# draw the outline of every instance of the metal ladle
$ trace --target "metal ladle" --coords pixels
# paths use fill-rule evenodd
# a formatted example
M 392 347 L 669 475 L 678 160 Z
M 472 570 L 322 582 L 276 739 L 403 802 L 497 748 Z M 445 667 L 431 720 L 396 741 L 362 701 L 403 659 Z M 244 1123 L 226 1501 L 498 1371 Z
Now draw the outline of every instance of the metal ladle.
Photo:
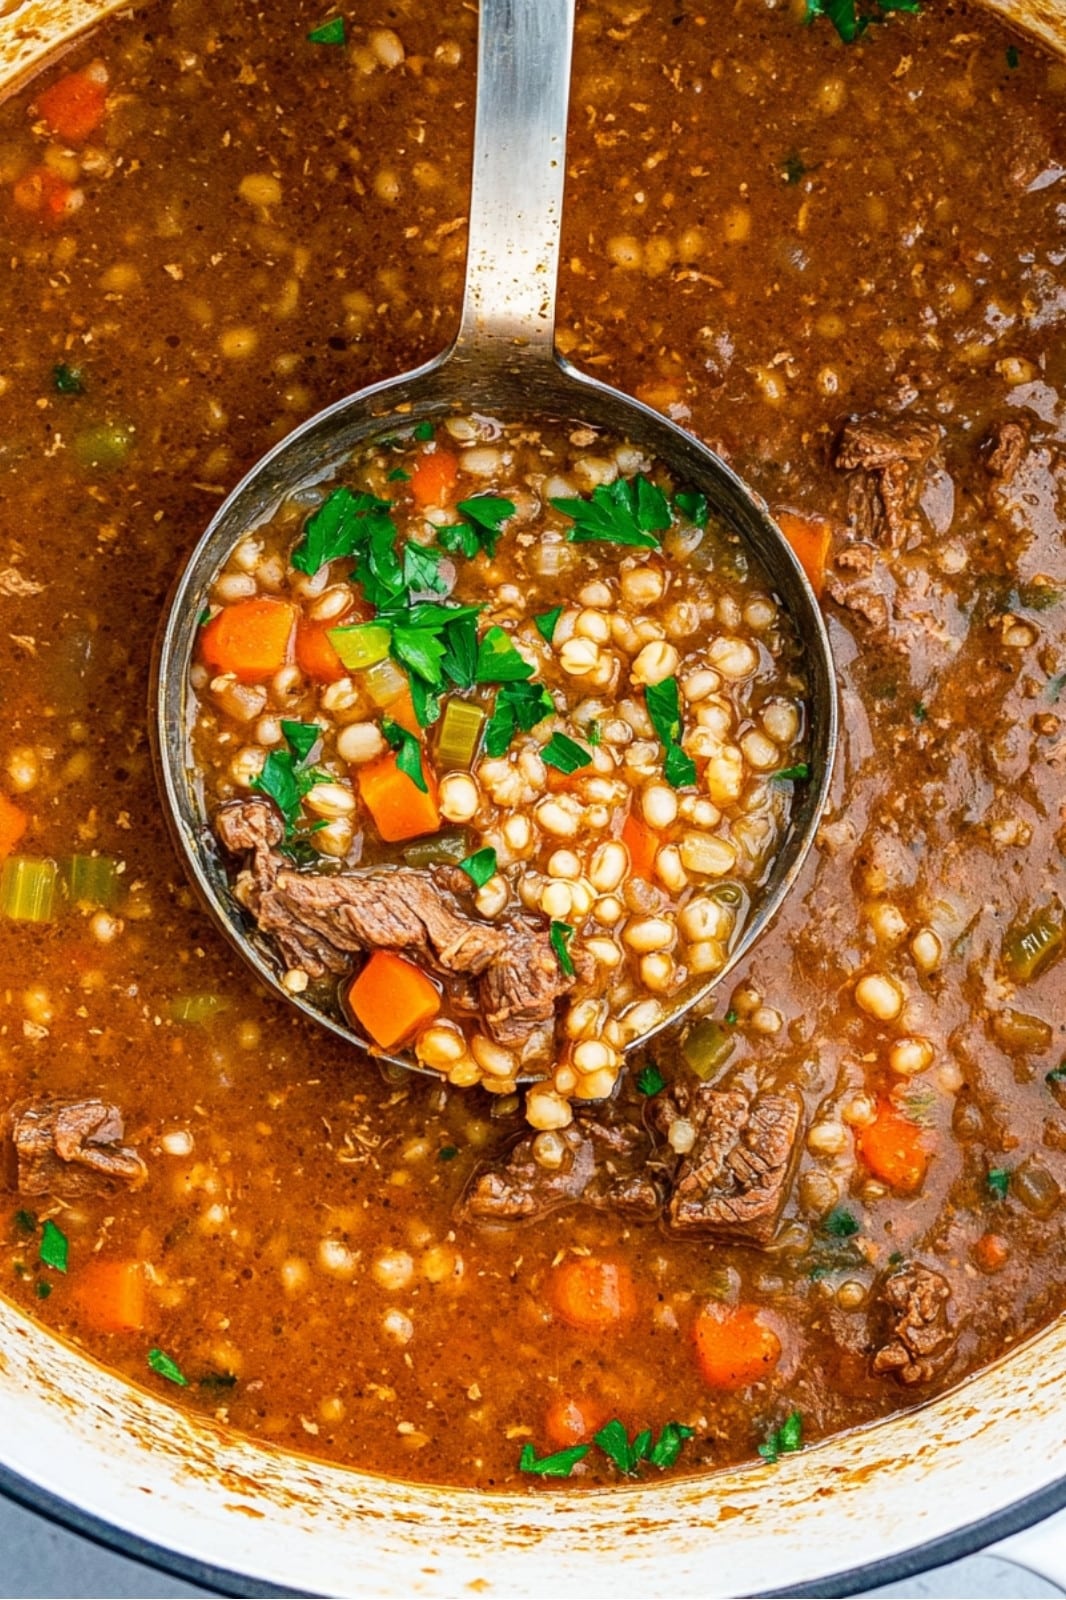
M 458 336 L 446 352 L 410 373 L 359 391 L 308 420 L 267 453 L 223 503 L 194 552 L 174 594 L 155 663 L 153 729 L 164 800 L 179 851 L 219 927 L 263 981 L 282 998 L 353 1044 L 367 1046 L 339 1014 L 328 1014 L 282 987 L 280 957 L 248 923 L 231 890 L 199 799 L 188 740 L 188 680 L 201 606 L 217 574 L 239 539 L 270 517 L 295 486 L 331 478 L 362 442 L 404 426 L 476 409 L 505 421 L 536 420 L 587 424 L 638 444 L 665 465 L 675 481 L 703 491 L 711 507 L 750 549 L 792 618 L 803 649 L 808 688 L 810 781 L 798 789 L 790 824 L 751 918 L 722 970 L 675 1005 L 655 1029 L 630 1042 L 631 1049 L 674 1022 L 718 984 L 771 921 L 801 869 L 827 798 L 837 735 L 836 689 L 828 637 L 816 599 L 795 557 L 761 501 L 717 456 L 667 418 L 570 365 L 555 349 L 554 326 L 575 0 L 481 0 L 473 175 L 464 299 Z M 414 1057 L 384 1053 L 386 1059 L 415 1068 Z

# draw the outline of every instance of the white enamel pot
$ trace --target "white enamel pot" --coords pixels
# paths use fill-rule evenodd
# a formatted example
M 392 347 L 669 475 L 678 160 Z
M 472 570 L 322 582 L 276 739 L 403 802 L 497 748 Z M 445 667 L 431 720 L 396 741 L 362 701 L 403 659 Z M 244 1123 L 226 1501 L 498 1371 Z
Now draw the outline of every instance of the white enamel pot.
M 781 1460 L 703 1478 L 575 1495 L 546 1488 L 528 1496 L 497 1496 L 419 1488 L 341 1470 L 267 1448 L 198 1421 L 104 1371 L 0 1300 L 0 1490 L 105 1542 L 230 1593 L 290 1590 L 327 1594 L 442 1597 L 465 1593 L 543 1600 L 545 1594 L 584 1597 L 669 1593 L 674 1596 L 850 1592 L 955 1558 L 1026 1528 L 1066 1503 L 1066 1322 L 1060 1321 L 961 1388 L 918 1410 Z M 46 54 L 121 4 L 101 0 L 0 0 L 0 91 L 18 82 Z M 1053 1524 L 1002 1552 L 1039 1570 L 1062 1572 L 1065 1538 Z M 1066 0 L 997 5 L 1055 45 L 1066 39 Z

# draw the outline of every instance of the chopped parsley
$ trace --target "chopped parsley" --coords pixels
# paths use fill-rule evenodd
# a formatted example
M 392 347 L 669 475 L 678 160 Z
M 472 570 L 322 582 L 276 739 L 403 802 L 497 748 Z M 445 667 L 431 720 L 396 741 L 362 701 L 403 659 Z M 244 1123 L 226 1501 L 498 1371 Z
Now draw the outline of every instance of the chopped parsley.
M 82 370 L 60 362 L 53 368 L 52 379 L 54 388 L 57 393 L 65 395 L 78 396 L 83 395 L 86 391 L 86 386 Z
M 497 853 L 494 847 L 487 846 L 462 859 L 458 864 L 461 870 L 467 874 L 478 888 L 482 887 L 497 873 Z
M 306 37 L 309 42 L 320 45 L 343 46 L 346 42 L 346 25 L 343 17 L 337 17 L 310 31 Z
M 458 502 L 457 509 L 468 522 L 473 525 L 480 545 L 492 559 L 495 554 L 497 541 L 501 535 L 503 523 L 515 513 L 516 507 L 512 501 L 503 497 L 486 494 Z
M 574 525 L 567 536 L 572 543 L 605 542 L 657 550 L 661 541 L 655 536 L 671 526 L 670 509 L 664 492 L 640 473 L 632 479 L 620 477 L 612 484 L 598 486 L 588 498 L 552 498 L 551 505 L 572 519 Z
M 54 1286 L 49 1282 L 45 1280 L 38 1280 L 35 1285 L 35 1293 L 37 1297 L 42 1300 L 47 1299 L 51 1294 Z
M 14 1214 L 13 1220 L 16 1231 L 24 1235 L 31 1235 L 36 1231 L 37 1223 L 36 1217 L 31 1211 L 19 1208 Z
M 925 723 L 928 719 L 929 712 L 927 707 L 922 701 L 918 701 L 913 704 L 912 712 L 915 720 L 919 723 Z
M 528 1442 L 522 1448 L 519 1463 L 519 1470 L 525 1473 L 546 1477 L 568 1478 L 574 1467 L 588 1455 L 591 1445 L 577 1445 L 565 1448 L 546 1456 L 538 1458 L 532 1444 Z
M 563 973 L 570 978 L 575 975 L 575 969 L 568 947 L 574 931 L 573 926 L 561 921 L 551 920 L 549 932 L 550 943 Z
M 675 496 L 675 504 L 679 511 L 693 524 L 704 529 L 709 518 L 709 503 L 703 492 L 681 490 Z
M 428 793 L 428 787 L 423 768 L 421 744 L 415 736 L 397 723 L 384 717 L 381 723 L 382 734 L 396 754 L 396 767 L 409 778 L 421 792 Z
M 824 1233 L 835 1238 L 845 1239 L 853 1236 L 859 1232 L 859 1223 L 851 1212 L 843 1206 L 837 1206 L 824 1217 L 821 1224 L 821 1228 Z
M 783 781 L 807 781 L 811 775 L 811 768 L 808 762 L 800 762 L 772 773 L 773 778 Z
M 1066 1060 L 1063 1060 L 1058 1066 L 1050 1070 L 1045 1076 L 1045 1081 L 1048 1085 L 1053 1086 L 1060 1084 L 1066 1084 Z M 19 1217 L 28 1213 L 16 1213 L 16 1223 Z
M 1012 44 L 1007 47 L 1005 54 L 1007 67 L 1012 71 L 1018 68 L 1020 60 L 1020 55 L 1016 46 Z
M 401 467 L 395 467 L 387 475 L 387 481 L 394 482 L 405 482 L 410 481 L 411 474 Z
M 809 24 L 819 17 L 825 17 L 832 23 L 841 39 L 846 43 L 852 43 L 862 36 L 871 24 L 885 22 L 892 11 L 916 13 L 921 9 L 921 0 L 872 0 L 869 8 L 862 7 L 862 0 L 807 0 L 806 20 Z
M 678 684 L 676 677 L 669 677 L 656 684 L 648 685 L 645 691 L 645 702 L 655 730 L 664 748 L 664 775 L 673 788 L 681 787 L 696 782 L 696 765 L 681 747 L 682 724 Z
M 251 786 L 254 790 L 266 794 L 276 805 L 285 822 L 287 842 L 295 832 L 303 798 L 321 775 L 307 765 L 308 755 L 322 732 L 316 725 L 284 720 L 281 725 L 288 749 L 270 751 L 267 755 L 261 772 L 252 779 Z
M 1009 1191 L 1011 1175 L 1009 1169 L 1003 1168 L 990 1168 L 987 1174 L 986 1181 L 989 1194 L 997 1200 L 1006 1200 Z
M 207 624 L 211 619 L 211 610 L 209 606 L 204 606 L 198 615 L 197 620 L 197 626 L 201 627 Z
M 69 1242 L 66 1236 L 51 1219 L 46 1219 L 43 1226 L 39 1247 L 39 1258 L 42 1264 L 60 1273 L 66 1273 L 68 1269 L 69 1253 Z
M 174 1360 L 159 1348 L 152 1348 L 148 1354 L 147 1360 L 149 1368 L 154 1372 L 171 1382 L 182 1387 L 187 1386 L 188 1381 L 178 1365 Z
M 587 766 L 591 763 L 592 757 L 589 751 L 568 736 L 556 731 L 541 751 L 542 758 L 546 764 L 567 775 Z
M 546 643 L 551 644 L 557 623 L 565 607 L 560 604 L 543 613 L 534 615 L 533 620 L 538 631 L 544 639 Z
M 200 1388 L 210 1391 L 226 1390 L 235 1387 L 237 1379 L 235 1374 L 228 1372 L 209 1372 L 200 1377 L 197 1381 Z
M 728 1026 L 735 1026 L 738 1020 L 738 1013 L 732 1006 L 725 1014 L 723 1021 Z
M 640 1094 L 649 1097 L 656 1095 L 665 1087 L 665 1079 L 655 1063 L 648 1063 L 638 1074 L 636 1080 L 636 1086 Z
M 380 542 L 387 538 L 390 548 L 396 536 L 395 525 L 389 515 L 392 503 L 367 493 L 356 493 L 343 486 L 332 491 L 317 509 L 307 518 L 302 535 L 291 553 L 290 560 L 293 567 L 311 577 L 329 562 L 356 554 L 376 536 Z
M 602 730 L 601 725 L 598 719 L 592 719 L 585 727 L 585 735 L 590 746 L 594 748 L 598 747 L 602 742 Z
M 455 1159 L 459 1153 L 458 1148 L 453 1145 L 447 1145 L 441 1147 L 438 1151 L 438 1160 L 445 1162 L 449 1162 Z
M 799 1411 L 793 1411 L 778 1428 L 770 1431 L 763 1443 L 758 1446 L 758 1453 L 766 1463 L 775 1464 L 781 1455 L 798 1452 L 803 1447 L 803 1429 L 802 1416 Z
M 505 683 L 529 679 L 535 670 L 516 649 L 509 634 L 498 625 L 493 625 L 486 632 L 479 642 L 475 673 L 475 681 L 479 683 Z
M 439 570 L 443 552 L 408 541 L 403 548 L 403 562 L 402 567 L 404 584 L 410 594 L 445 594 L 449 587 Z
M 556 710 L 555 704 L 543 683 L 517 681 L 503 684 L 497 694 L 493 712 L 486 726 L 484 742 L 486 753 L 491 757 L 499 757 L 505 752 L 517 731 L 528 732 L 547 717 L 554 715 Z
M 414 439 L 420 442 L 426 442 L 432 440 L 434 436 L 434 428 L 432 423 L 428 420 L 424 420 L 415 425 L 413 432 Z
M 791 152 L 780 164 L 780 170 L 786 184 L 790 186 L 797 186 L 809 169 L 797 153 Z

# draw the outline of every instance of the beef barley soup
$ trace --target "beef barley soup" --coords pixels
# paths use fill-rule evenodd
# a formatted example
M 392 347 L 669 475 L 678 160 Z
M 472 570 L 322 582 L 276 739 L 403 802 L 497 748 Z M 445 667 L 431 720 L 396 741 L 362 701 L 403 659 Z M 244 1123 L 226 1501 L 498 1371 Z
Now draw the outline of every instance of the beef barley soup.
M 400 1041 L 437 1054 L 432 1077 L 382 1068 L 260 992 L 203 918 L 167 845 L 147 752 L 145 693 L 153 635 L 175 572 L 240 473 L 313 409 L 441 350 L 456 327 L 465 242 L 476 14 L 456 0 L 324 13 L 298 0 L 262 7 L 165 0 L 108 22 L 0 105 L 0 208 L 10 269 L 1 280 L 0 945 L 0 1288 L 18 1307 L 174 1403 L 281 1445 L 389 1475 L 537 1492 L 776 1457 L 934 1395 L 1060 1314 L 1066 1166 L 1066 1002 L 1063 913 L 1066 561 L 1062 537 L 1065 67 L 973 6 L 872 13 L 863 32 L 791 4 L 590 0 L 579 8 L 560 311 L 564 353 L 706 437 L 765 496 L 822 594 L 841 677 L 845 730 L 830 812 L 790 901 L 698 1017 L 616 1073 L 607 1027 L 727 947 L 804 763 L 803 690 L 758 574 L 703 581 L 699 509 L 619 440 L 517 439 L 461 415 L 351 465 L 340 488 L 425 554 L 403 604 L 473 608 L 474 683 L 448 687 L 434 720 L 417 715 L 437 686 L 396 659 L 396 629 L 351 578 L 360 551 L 293 563 L 325 505 L 294 502 L 236 551 L 209 598 L 195 668 L 205 789 L 251 918 L 272 894 L 373 871 L 437 876 L 463 929 L 532 929 L 540 978 L 554 989 L 549 1064 L 559 1115 L 531 1126 L 509 1057 L 504 1009 L 418 960 L 426 1014 Z M 639 476 L 668 504 L 658 549 L 572 542 L 570 504 L 610 489 L 639 508 Z M 438 826 L 391 841 L 373 832 L 360 776 L 402 774 Z M 358 984 L 368 950 L 312 940 L 276 946 L 295 982 Z M 625 785 L 630 816 L 656 836 L 643 878 L 611 821 L 598 831 L 596 783 Z M 286 608 L 283 659 L 234 660 L 246 606 Z M 722 804 L 706 774 L 727 744 L 740 751 L 743 797 Z M 685 862 L 686 834 L 737 856 L 718 876 Z M 553 710 L 527 727 L 507 683 L 543 686 Z M 671 921 L 669 949 L 626 944 L 631 920 Z M 657 726 L 646 694 L 665 663 L 678 695 Z M 486 748 L 502 699 L 515 713 L 503 753 Z M 515 506 L 495 523 L 458 510 L 487 497 Z M 538 545 L 577 561 L 566 575 L 532 566 Z M 522 673 L 477 682 L 482 648 Z M 673 637 L 669 607 L 700 607 L 700 627 Z M 668 781 L 671 749 L 697 766 L 697 784 Z M 582 807 L 573 838 L 532 824 Z M 623 843 L 621 892 L 595 880 Z M 466 739 L 466 766 L 440 754 L 445 731 Z M 546 447 L 562 494 L 534 482 Z

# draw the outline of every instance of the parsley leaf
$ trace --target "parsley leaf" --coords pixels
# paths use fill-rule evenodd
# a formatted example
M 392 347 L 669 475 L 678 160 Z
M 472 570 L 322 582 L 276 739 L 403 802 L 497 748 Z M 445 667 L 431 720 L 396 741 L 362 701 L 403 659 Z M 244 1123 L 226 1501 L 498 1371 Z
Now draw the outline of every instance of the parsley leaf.
M 542 758 L 546 764 L 567 775 L 587 766 L 592 762 L 592 756 L 586 749 L 566 735 L 556 731 L 541 751 Z
M 410 481 L 411 474 L 402 468 L 396 467 L 391 470 L 387 475 L 387 481 L 405 482 Z
M 675 495 L 675 505 L 688 520 L 700 528 L 705 528 L 709 517 L 709 504 L 705 495 L 698 491 L 686 491 L 682 490 Z
M 251 787 L 269 797 L 277 807 L 285 822 L 287 839 L 293 835 L 303 797 L 317 780 L 315 773 L 306 767 L 306 761 L 320 733 L 318 726 L 285 720 L 281 726 L 289 749 L 270 751 L 259 774 L 252 779 Z
M 627 1431 L 621 1421 L 616 1418 L 606 1423 L 594 1436 L 594 1441 L 624 1475 L 633 1477 L 640 1461 L 646 1457 L 651 1443 L 652 1434 L 650 1429 L 641 1430 L 630 1443 Z
M 522 682 L 504 683 L 497 694 L 493 713 L 486 726 L 484 742 L 486 753 L 491 757 L 498 757 L 504 754 L 517 731 L 528 732 L 547 717 L 554 715 L 556 710 L 555 704 L 543 683 Z
M 671 677 L 646 687 L 645 696 L 646 705 L 655 730 L 664 748 L 664 776 L 674 788 L 694 783 L 696 779 L 696 765 L 681 747 L 682 722 L 680 708 L 680 696 L 676 677 Z
M 456 1158 L 459 1152 L 457 1147 L 453 1145 L 441 1146 L 438 1152 L 438 1160 L 446 1162 L 450 1162 Z
M 457 510 L 475 526 L 477 540 L 490 558 L 495 556 L 497 542 L 503 531 L 502 524 L 515 513 L 515 506 L 512 501 L 503 497 L 486 494 L 458 502 Z
M 509 634 L 497 625 L 492 625 L 480 640 L 474 679 L 479 683 L 503 683 L 529 679 L 535 670 L 521 655 L 515 647 Z
M 655 534 L 670 528 L 671 520 L 668 503 L 662 491 L 639 473 L 634 479 L 619 478 L 612 484 L 598 486 L 588 498 L 553 498 L 550 503 L 557 510 L 572 518 L 574 525 L 567 536 L 571 542 L 607 542 L 643 548 L 658 549 L 661 543 Z
M 39 1245 L 39 1260 L 45 1265 L 60 1273 L 66 1273 L 68 1268 L 69 1254 L 69 1242 L 66 1236 L 51 1219 L 46 1219 L 43 1225 L 42 1234 Z
M 441 661 L 442 671 L 457 688 L 464 689 L 472 687 L 476 680 L 478 653 L 478 642 L 476 622 L 473 617 L 461 617 L 446 625 L 443 634 L 445 653 Z
M 403 666 L 426 681 L 431 687 L 438 688 L 443 685 L 442 663 L 445 653 L 445 645 L 437 632 L 431 628 L 394 626 L 392 632 L 392 651 Z
M 441 696 L 435 693 L 418 676 L 412 676 L 408 679 L 415 716 L 420 726 L 425 728 L 434 724 L 440 716 L 441 708 Z
M 381 732 L 393 750 L 397 752 L 396 759 L 397 768 L 407 776 L 421 792 L 428 793 L 428 787 L 423 769 L 421 744 L 416 737 L 397 723 L 384 717 L 381 724 Z
M 758 1454 L 768 1463 L 773 1464 L 779 1459 L 780 1455 L 797 1452 L 802 1448 L 803 1438 L 802 1414 L 798 1411 L 793 1411 L 777 1429 L 771 1430 L 764 1442 L 758 1446 Z
M 403 548 L 403 563 L 402 568 L 404 585 L 410 592 L 444 594 L 449 587 L 439 571 L 442 552 L 408 541 Z
M 20 1208 L 14 1213 L 13 1220 L 16 1231 L 24 1235 L 31 1235 L 36 1231 L 37 1223 L 36 1215 L 28 1210 Z
M 1011 1174 L 1008 1168 L 990 1168 L 987 1174 L 986 1181 L 988 1190 L 991 1196 L 998 1200 L 1006 1200 L 1009 1191 Z
M 43 1300 L 49 1298 L 53 1289 L 53 1285 L 49 1282 L 45 1280 L 38 1280 L 35 1285 L 35 1293 L 38 1298 Z
M 848 1238 L 859 1232 L 859 1223 L 851 1212 L 843 1206 L 837 1206 L 828 1213 L 822 1221 L 821 1226 L 823 1232 L 835 1238 Z
M 665 1086 L 665 1079 L 655 1063 L 649 1063 L 639 1073 L 636 1080 L 636 1086 L 640 1094 L 650 1097 L 660 1093 Z
M 176 1362 L 159 1348 L 152 1348 L 148 1354 L 147 1360 L 149 1368 L 154 1372 L 179 1386 L 187 1386 L 188 1381 Z
M 414 439 L 422 442 L 426 442 L 433 439 L 434 435 L 434 428 L 432 422 L 425 420 L 418 423 L 412 431 Z
M 283 719 L 281 723 L 282 733 L 298 761 L 302 763 L 306 761 L 322 732 L 317 725 Z
M 1015 70 L 1019 67 L 1020 55 L 1016 46 L 1012 44 L 1006 48 L 1006 62 L 1008 69 Z
M 437 538 L 442 547 L 451 554 L 461 555 L 467 559 L 473 559 L 481 550 L 481 543 L 476 530 L 467 523 L 453 524 L 437 528 Z
M 648 1454 L 648 1461 L 662 1471 L 675 1464 L 685 1441 L 694 1436 L 694 1429 L 670 1420 L 664 1425 L 659 1437 L 652 1446 Z
M 527 1442 L 522 1449 L 519 1462 L 519 1470 L 526 1473 L 547 1477 L 568 1478 L 575 1465 L 584 1459 L 589 1453 L 590 1445 L 577 1445 L 566 1448 L 544 1457 L 537 1458 L 532 1444 Z
M 786 184 L 790 186 L 797 186 L 808 171 L 807 167 L 800 156 L 793 151 L 780 162 L 780 170 Z
M 602 742 L 602 729 L 599 720 L 594 718 L 585 725 L 585 735 L 590 746 L 594 748 L 598 747 Z
M 550 942 L 561 969 L 566 976 L 572 977 L 575 973 L 574 965 L 567 946 L 574 932 L 572 925 L 552 919 L 549 930 Z
M 565 607 L 561 605 L 557 605 L 544 613 L 533 616 L 534 624 L 546 643 L 551 644 L 558 621 Z
M 395 526 L 387 516 L 392 504 L 367 493 L 356 494 L 342 486 L 332 491 L 318 508 L 307 518 L 302 535 L 291 553 L 290 560 L 293 567 L 311 577 L 330 561 L 355 554 L 367 536 L 373 523 L 369 519 L 387 525 L 390 543 L 395 537 Z
M 832 23 L 841 39 L 846 43 L 852 43 L 862 36 L 871 23 L 884 22 L 888 13 L 895 11 L 916 13 L 920 10 L 921 0 L 871 0 L 875 9 L 860 10 L 858 0 L 807 0 L 806 22 L 810 23 L 817 17 L 824 16 Z
M 805 781 L 811 777 L 811 768 L 808 762 L 800 762 L 788 767 L 778 770 L 771 774 L 772 778 L 783 781 Z
M 53 369 L 52 377 L 54 390 L 59 394 L 79 396 L 86 392 L 86 387 L 82 370 L 60 362 Z
M 462 859 L 458 865 L 471 879 L 478 888 L 483 887 L 497 872 L 497 853 L 494 847 L 487 846 Z

